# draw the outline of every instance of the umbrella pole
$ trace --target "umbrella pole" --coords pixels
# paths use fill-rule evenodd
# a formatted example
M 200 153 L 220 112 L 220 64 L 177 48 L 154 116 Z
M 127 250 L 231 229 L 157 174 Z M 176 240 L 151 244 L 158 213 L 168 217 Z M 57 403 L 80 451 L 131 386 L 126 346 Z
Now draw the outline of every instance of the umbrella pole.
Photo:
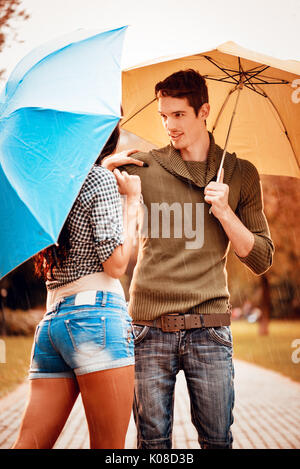
M 233 112 L 231 118 L 227 134 L 224 148 L 219 168 L 217 173 L 217 177 L 216 182 L 220 182 L 221 173 L 223 166 L 227 149 L 228 142 L 231 131 L 233 121 L 234 117 L 235 116 L 239 98 L 240 97 L 240 93 L 243 87 L 243 83 L 241 82 L 238 86 L 238 92 Z M 209 212 L 210 215 L 212 211 L 212 207 L 210 207 Z

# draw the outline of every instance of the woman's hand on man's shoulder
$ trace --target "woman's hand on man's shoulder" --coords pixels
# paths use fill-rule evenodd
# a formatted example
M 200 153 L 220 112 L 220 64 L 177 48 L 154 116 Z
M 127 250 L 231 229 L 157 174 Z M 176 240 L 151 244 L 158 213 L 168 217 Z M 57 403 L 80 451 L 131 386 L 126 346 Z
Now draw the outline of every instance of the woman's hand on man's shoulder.
M 127 150 L 114 154 L 110 155 L 106 157 L 102 160 L 101 165 L 111 171 L 121 166 L 124 166 L 130 164 L 134 164 L 138 166 L 144 166 L 144 162 L 137 159 L 130 157 L 134 154 L 140 151 L 136 149 L 129 149 L 131 150 Z

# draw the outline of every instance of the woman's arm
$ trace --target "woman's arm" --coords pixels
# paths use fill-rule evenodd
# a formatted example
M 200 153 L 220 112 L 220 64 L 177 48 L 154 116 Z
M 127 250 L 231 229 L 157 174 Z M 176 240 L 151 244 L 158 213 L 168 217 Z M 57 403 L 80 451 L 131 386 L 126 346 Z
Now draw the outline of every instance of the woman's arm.
M 136 227 L 141 191 L 141 184 L 139 176 L 130 176 L 125 171 L 121 173 L 117 168 L 113 172 L 117 180 L 119 191 L 123 198 L 124 203 L 123 208 L 124 243 L 115 248 L 111 255 L 103 264 L 104 271 L 113 278 L 120 278 L 125 273 L 130 257 L 136 234 Z

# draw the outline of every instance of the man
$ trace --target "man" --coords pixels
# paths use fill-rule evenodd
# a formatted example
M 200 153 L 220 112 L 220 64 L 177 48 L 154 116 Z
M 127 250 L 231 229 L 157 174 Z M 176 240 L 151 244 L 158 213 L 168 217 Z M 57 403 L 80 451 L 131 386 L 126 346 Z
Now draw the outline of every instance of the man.
M 131 284 L 129 309 L 133 320 L 135 335 L 136 378 L 134 412 L 137 426 L 138 449 L 171 448 L 173 415 L 174 389 L 177 374 L 180 369 L 184 370 L 191 403 L 192 421 L 197 430 L 201 448 L 232 448 L 231 424 L 234 399 L 232 352 L 232 340 L 230 328 L 230 307 L 226 268 L 226 259 L 230 242 L 237 256 L 256 274 L 262 274 L 271 266 L 274 248 L 264 214 L 259 176 L 255 167 L 249 162 L 227 152 L 220 182 L 214 182 L 223 152 L 206 128 L 206 120 L 210 110 L 205 79 L 194 70 L 176 72 L 155 86 L 155 91 L 162 122 L 170 138 L 170 145 L 161 149 L 134 155 L 137 160 L 145 162 L 147 167 L 127 165 L 126 172 L 140 175 L 145 208 L 144 228 L 141 235 L 138 259 Z M 118 165 L 116 156 L 111 164 L 110 169 Z M 128 163 L 135 162 L 129 157 Z

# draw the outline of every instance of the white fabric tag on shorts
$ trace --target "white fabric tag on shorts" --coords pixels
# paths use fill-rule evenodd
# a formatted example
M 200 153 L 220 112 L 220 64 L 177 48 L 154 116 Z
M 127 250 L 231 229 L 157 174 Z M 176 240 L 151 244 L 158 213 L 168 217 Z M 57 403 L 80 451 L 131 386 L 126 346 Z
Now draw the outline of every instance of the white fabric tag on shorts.
M 76 294 L 75 301 L 75 306 L 84 305 L 94 305 L 96 301 L 96 293 L 98 293 L 94 290 L 92 291 L 86 291 Z

